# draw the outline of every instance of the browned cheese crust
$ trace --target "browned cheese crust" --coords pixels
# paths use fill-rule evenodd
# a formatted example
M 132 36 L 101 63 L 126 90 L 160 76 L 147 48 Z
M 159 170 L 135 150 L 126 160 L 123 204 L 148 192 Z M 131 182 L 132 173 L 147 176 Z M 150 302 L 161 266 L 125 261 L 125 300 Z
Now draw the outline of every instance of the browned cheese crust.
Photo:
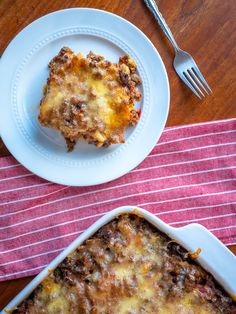
M 236 313 L 236 305 L 217 284 L 211 275 L 202 269 L 199 265 L 189 258 L 189 254 L 179 245 L 157 230 L 146 221 L 135 215 L 124 214 L 103 227 L 91 238 L 86 241 L 64 260 L 40 285 L 29 298 L 22 303 L 17 310 L 14 310 L 13 314 L 66 313 L 81 314 L 142 314 L 147 313 L 160 314 L 200 314 L 207 313 L 216 314 L 220 313 L 225 314 Z
M 103 56 L 95 54 L 91 52 L 85 57 L 80 54 L 75 54 L 69 48 L 63 47 L 57 56 L 53 58 L 49 64 L 50 74 L 44 90 L 44 95 L 40 105 L 39 121 L 43 126 L 59 130 L 64 137 L 69 151 L 73 150 L 75 144 L 78 139 L 84 140 L 99 147 L 106 147 L 112 144 L 122 143 L 125 141 L 124 134 L 125 129 L 130 125 L 135 125 L 139 118 L 139 113 L 134 106 L 134 101 L 140 101 L 142 97 L 141 92 L 137 89 L 137 85 L 141 84 L 141 79 L 136 73 L 136 63 L 127 55 L 121 57 L 118 64 L 105 60 Z

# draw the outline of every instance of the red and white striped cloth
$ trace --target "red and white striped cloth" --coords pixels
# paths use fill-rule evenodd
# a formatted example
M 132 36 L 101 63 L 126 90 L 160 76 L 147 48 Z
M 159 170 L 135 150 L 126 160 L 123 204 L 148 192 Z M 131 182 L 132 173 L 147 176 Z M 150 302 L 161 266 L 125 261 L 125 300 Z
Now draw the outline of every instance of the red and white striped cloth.
M 193 222 L 198 222 L 205 226 L 227 245 L 236 243 L 236 119 L 231 119 L 185 126 L 166 128 L 159 142 L 148 157 L 135 169 L 121 178 L 106 184 L 90 187 L 74 187 L 62 186 L 48 182 L 32 174 L 21 165 L 12 157 L 0 158 L 0 281 L 36 274 L 85 229 L 106 212 L 119 206 L 130 204 L 142 207 L 150 211 L 171 225 L 178 227 Z

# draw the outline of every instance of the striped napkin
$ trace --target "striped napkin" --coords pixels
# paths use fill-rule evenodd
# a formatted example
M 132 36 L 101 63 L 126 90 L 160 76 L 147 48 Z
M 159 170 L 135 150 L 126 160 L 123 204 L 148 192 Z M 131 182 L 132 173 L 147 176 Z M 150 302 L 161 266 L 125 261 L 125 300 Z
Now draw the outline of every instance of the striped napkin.
M 236 243 L 236 119 L 231 119 L 185 126 L 175 127 L 165 129 L 159 142 L 147 158 L 136 168 L 124 176 L 110 183 L 91 187 L 73 187 L 57 185 L 35 176 L 27 170 L 12 157 L 0 158 L 0 281 L 36 274 L 85 229 L 105 213 L 110 210 L 122 205 L 135 205 L 145 208 L 173 226 L 178 227 L 194 222 L 198 222 L 205 226 L 227 245 Z

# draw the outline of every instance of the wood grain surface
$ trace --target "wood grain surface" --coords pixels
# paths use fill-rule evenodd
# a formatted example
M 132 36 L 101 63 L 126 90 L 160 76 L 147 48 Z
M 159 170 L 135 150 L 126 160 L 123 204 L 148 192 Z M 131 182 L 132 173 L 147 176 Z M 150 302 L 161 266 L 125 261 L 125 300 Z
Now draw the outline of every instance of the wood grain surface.
M 236 19 L 235 0 L 157 0 L 158 5 L 170 27 L 180 47 L 192 54 L 202 72 L 214 92 L 202 101 L 198 100 L 176 75 L 172 66 L 174 51 L 158 26 L 151 14 L 146 8 L 142 0 L 56 0 L 52 1 L 44 0 L 0 0 L 0 54 L 2 54 L 9 43 L 20 30 L 36 19 L 46 14 L 60 9 L 74 7 L 91 7 L 105 10 L 122 16 L 140 28 L 151 40 L 158 50 L 165 64 L 169 76 L 171 95 L 170 111 L 167 125 L 172 126 L 228 118 L 236 117 L 236 88 L 235 79 L 236 71 L 235 67 L 236 61 Z M 19 279 L 0 283 L 0 309 L 26 285 L 33 277 Z M 10 154 L 0 139 L 0 156 L 5 156 Z M 231 250 L 236 254 L 236 247 L 230 246 Z

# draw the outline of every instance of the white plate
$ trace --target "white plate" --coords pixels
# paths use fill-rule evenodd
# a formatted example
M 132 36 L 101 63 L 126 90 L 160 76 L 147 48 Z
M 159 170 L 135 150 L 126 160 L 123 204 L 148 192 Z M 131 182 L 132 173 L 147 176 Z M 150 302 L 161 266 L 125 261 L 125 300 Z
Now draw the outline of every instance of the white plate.
M 31 171 L 46 179 L 60 184 L 80 186 L 100 184 L 114 179 L 128 172 L 140 163 L 149 153 L 159 138 L 165 125 L 169 108 L 169 86 L 166 71 L 160 56 L 152 44 L 142 32 L 129 22 L 118 16 L 100 10 L 73 8 L 52 13 L 35 21 L 20 32 L 13 40 L 5 51 L 0 62 L 0 80 L 1 92 L 0 115 L 0 133 L 5 144 L 18 161 Z M 67 153 L 64 140 L 58 132 L 51 129 L 41 127 L 38 122 L 39 101 L 42 96 L 42 88 L 46 81 L 48 74 L 47 66 L 51 58 L 56 55 L 63 46 L 69 46 L 72 50 L 85 54 L 92 50 L 103 55 L 109 60 L 116 62 L 122 54 L 127 53 L 137 62 L 139 73 L 144 81 L 141 88 L 144 95 L 142 102 L 136 105 L 143 111 L 137 127 L 127 129 L 125 144 L 113 145 L 107 149 L 100 149 L 85 143 L 78 143 L 73 152 Z
M 236 258 L 231 251 L 230 251 L 210 232 L 206 228 L 199 224 L 190 224 L 180 228 L 174 228 L 163 222 L 163 221 L 144 209 L 133 206 L 124 206 L 109 212 L 99 219 L 82 234 L 77 238 L 62 252 L 42 271 L 4 308 L 0 314 L 9 313 L 9 310 L 19 305 L 38 285 L 44 278 L 64 260 L 64 258 L 72 252 L 87 239 L 92 236 L 95 232 L 120 214 L 130 212 L 141 214 L 145 219 L 159 230 L 166 234 L 172 239 L 176 240 L 187 250 L 194 252 L 200 247 L 202 251 L 196 261 L 201 264 L 203 268 L 210 272 L 226 291 L 234 298 L 236 298 L 236 271 L 235 273 Z

